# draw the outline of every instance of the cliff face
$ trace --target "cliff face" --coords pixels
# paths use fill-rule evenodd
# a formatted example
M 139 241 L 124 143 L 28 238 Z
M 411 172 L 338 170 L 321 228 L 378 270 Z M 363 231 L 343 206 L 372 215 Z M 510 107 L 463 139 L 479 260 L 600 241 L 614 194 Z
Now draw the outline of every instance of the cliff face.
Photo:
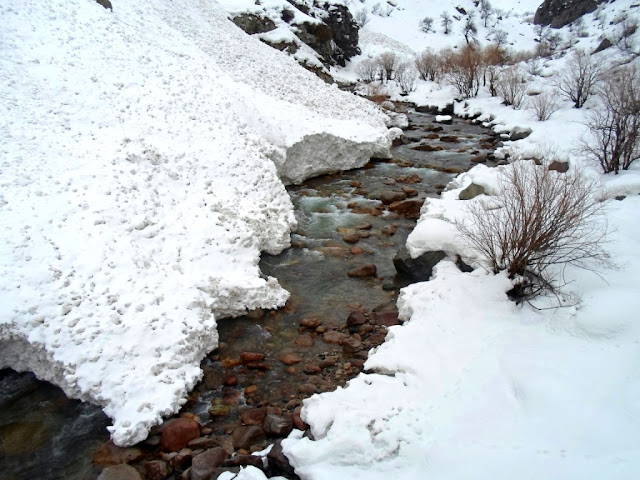
M 545 0 L 537 10 L 534 19 L 534 23 L 540 25 L 549 25 L 553 28 L 560 28 L 570 23 L 586 14 L 594 11 L 605 0 Z

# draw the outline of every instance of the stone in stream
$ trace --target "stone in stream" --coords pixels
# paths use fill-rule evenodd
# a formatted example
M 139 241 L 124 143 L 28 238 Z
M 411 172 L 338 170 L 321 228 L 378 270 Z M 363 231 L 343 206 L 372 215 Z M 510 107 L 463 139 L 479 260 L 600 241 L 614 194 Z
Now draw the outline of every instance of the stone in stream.
M 377 272 L 377 268 L 375 264 L 364 264 L 349 271 L 348 274 L 349 277 L 365 278 L 368 277 L 375 277 Z
M 342 236 L 343 241 L 347 243 L 353 244 L 358 242 L 359 241 L 361 237 L 360 236 L 357 232 L 347 232 L 349 233 L 344 233 Z
M 182 417 L 168 422 L 164 428 L 161 435 L 161 446 L 164 451 L 173 452 L 177 452 L 186 446 L 188 442 L 196 438 L 200 437 L 200 426 L 198 422 L 191 418 Z
M 419 193 L 419 191 L 417 189 L 406 186 L 404 186 L 403 185 L 402 190 L 407 196 L 408 197 L 414 197 L 418 195 Z
M 193 440 L 188 443 L 188 447 L 192 449 L 207 449 L 220 446 L 219 440 L 213 437 L 200 437 Z M 182 450 L 179 452 L 182 453 Z
M 414 149 L 413 150 L 430 152 L 441 151 L 445 149 L 443 147 L 439 145 L 422 144 L 410 148 Z
M 98 447 L 93 453 L 92 458 L 93 463 L 97 466 L 102 466 L 124 464 L 135 462 L 139 460 L 143 457 L 142 451 L 136 447 L 129 447 L 125 448 L 116 446 L 111 440 Z
M 399 177 L 397 177 L 397 181 L 402 183 L 413 184 L 422 182 L 422 177 L 419 175 L 415 173 L 410 173 L 412 174 L 403 175 Z M 403 190 L 404 192 L 404 187 Z
M 419 282 L 429 280 L 432 274 L 433 268 L 436 264 L 446 257 L 446 253 L 442 251 L 427 252 L 414 259 L 404 245 L 396 255 L 393 260 L 394 265 L 399 276 L 403 277 L 412 282 Z
M 342 344 L 343 350 L 348 353 L 351 353 L 359 351 L 363 348 L 362 342 L 356 338 L 354 337 L 349 337 L 343 341 Z
M 290 415 L 289 416 L 269 414 L 265 418 L 263 424 L 263 428 L 268 435 L 282 437 L 287 436 L 293 429 L 293 421 Z
M 387 208 L 391 211 L 403 217 L 410 219 L 418 219 L 420 216 L 420 212 L 422 207 L 424 203 L 424 200 L 412 199 L 414 200 L 407 200 L 393 203 Z
M 240 357 L 241 359 L 242 364 L 247 364 L 256 362 L 260 362 L 265 359 L 265 354 L 252 352 L 242 352 Z
M 206 451 L 194 457 L 192 461 L 191 471 L 190 480 L 209 480 L 216 468 L 217 468 L 227 459 L 227 454 L 222 448 L 218 447 Z
M 401 191 L 385 191 L 380 195 L 380 199 L 384 205 L 388 205 L 394 202 L 401 201 L 406 199 L 406 194 Z
M 453 135 L 449 135 L 447 136 L 441 136 L 440 139 L 441 142 L 452 143 L 459 143 L 459 140 L 457 136 Z
M 335 344 L 339 344 L 347 338 L 349 338 L 347 334 L 335 330 L 331 330 L 323 333 L 323 341 L 326 343 Z
M 264 464 L 262 458 L 258 456 L 254 455 L 238 455 L 224 461 L 222 465 L 224 467 L 241 467 L 252 466 L 261 470 L 264 470 Z
M 300 356 L 296 354 L 291 352 L 283 353 L 280 357 L 280 361 L 286 365 L 290 366 L 298 363 L 302 361 L 303 360 Z
M 310 374 L 314 375 L 320 373 L 322 370 L 322 368 L 315 364 L 308 364 L 303 367 L 303 372 L 306 374 Z
M 307 395 L 310 395 L 316 393 L 317 389 L 316 385 L 311 383 L 307 383 L 299 386 L 298 389 L 299 393 Z
M 300 324 L 301 326 L 311 330 L 316 328 L 322 324 L 322 320 L 319 317 L 313 316 L 309 317 L 306 317 L 300 320 Z
M 299 406 L 294 409 L 293 416 L 293 423 L 295 428 L 299 430 L 306 431 L 309 427 L 301 418 L 301 408 L 303 408 Z
M 396 325 L 401 323 L 398 317 L 398 311 L 384 311 L 382 312 L 372 312 L 372 323 L 379 326 L 391 326 Z
M 243 424 L 251 426 L 261 425 L 267 413 L 266 407 L 261 407 L 257 408 L 253 408 L 242 411 L 241 416 L 241 420 Z
M 307 334 L 303 335 L 299 335 L 294 342 L 296 345 L 304 347 L 312 347 L 315 343 L 314 338 Z
M 233 445 L 236 450 L 241 449 L 248 449 L 253 445 L 265 439 L 265 432 L 260 426 L 240 426 L 233 431 L 232 437 Z
M 172 473 L 172 469 L 169 463 L 162 460 L 151 460 L 153 461 L 145 462 L 144 467 L 146 476 L 146 480 L 165 480 Z
M 115 465 L 109 466 L 104 469 L 99 476 L 97 480 L 141 480 L 141 477 L 138 471 L 130 465 L 123 464 L 121 465 Z
M 361 312 L 357 311 L 352 311 L 349 315 L 347 319 L 346 324 L 348 327 L 359 326 L 365 324 L 367 321 L 367 319 Z

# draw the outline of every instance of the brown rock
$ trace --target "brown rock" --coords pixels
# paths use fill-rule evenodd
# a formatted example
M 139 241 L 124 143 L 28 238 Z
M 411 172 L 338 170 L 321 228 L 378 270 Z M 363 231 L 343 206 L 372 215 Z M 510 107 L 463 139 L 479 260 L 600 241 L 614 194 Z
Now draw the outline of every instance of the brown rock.
M 436 133 L 431 133 L 427 135 L 426 134 L 425 138 L 428 139 L 432 140 L 440 138 L 438 137 L 440 136 Z
M 393 212 L 406 218 L 413 219 L 418 219 L 420 215 L 420 210 L 425 201 L 421 200 L 407 200 L 400 202 L 395 202 L 389 206 L 389 210 Z
M 320 369 L 324 369 L 332 366 L 336 364 L 338 360 L 338 357 L 334 356 L 329 356 L 319 362 Z
M 265 419 L 263 423 L 263 428 L 268 435 L 275 436 L 283 437 L 288 435 L 292 431 L 293 427 L 293 419 L 289 416 L 268 414 Z
M 243 352 L 240 357 L 241 359 L 242 364 L 246 364 L 256 362 L 260 362 L 264 360 L 265 359 L 265 355 L 261 353 L 249 352 Z
M 261 425 L 266 415 L 266 407 L 261 407 L 259 408 L 255 408 L 244 410 L 241 414 L 241 419 L 244 424 L 250 426 Z
M 470 161 L 472 162 L 470 163 L 485 163 L 487 159 L 486 160 L 486 156 L 482 155 L 479 155 L 472 157 Z
M 124 448 L 116 446 L 111 440 L 98 447 L 93 453 L 92 461 L 95 465 L 100 467 L 110 465 L 126 464 L 134 462 L 141 459 L 143 455 L 142 451 L 139 448 L 133 447 Z
M 129 465 L 123 464 L 119 465 L 115 465 L 107 466 L 101 473 L 98 477 L 98 480 L 141 480 L 141 476 L 137 470 Z
M 299 393 L 307 395 L 309 395 L 317 392 L 317 385 L 311 383 L 307 383 L 299 386 L 298 389 Z
M 323 334 L 323 341 L 326 343 L 335 344 L 339 344 L 347 338 L 348 338 L 348 335 L 342 332 L 339 332 L 334 330 L 330 330 Z
M 302 361 L 304 359 L 298 355 L 294 353 L 285 353 L 281 355 L 280 360 L 282 362 L 286 365 L 290 366 L 298 363 Z
M 406 199 L 406 194 L 401 191 L 385 191 L 380 195 L 380 199 L 384 205 L 388 205 L 394 202 L 400 201 Z
M 359 205 L 354 203 L 348 205 L 352 212 L 358 214 L 362 214 L 374 216 L 378 216 L 382 215 L 382 209 L 378 207 L 367 206 L 365 205 Z
M 264 464 L 262 458 L 258 456 L 254 455 L 238 455 L 224 461 L 222 465 L 224 467 L 241 467 L 252 466 L 261 470 L 264 470 Z
M 349 271 L 348 274 L 349 277 L 357 277 L 361 278 L 366 277 L 375 277 L 376 275 L 377 269 L 375 264 L 364 264 Z
M 223 448 L 218 447 L 206 451 L 194 457 L 192 461 L 191 472 L 191 480 L 209 480 L 215 469 L 221 465 L 226 460 L 227 455 Z
M 282 450 L 281 442 L 279 439 L 273 446 L 267 456 L 268 461 L 271 468 L 275 470 L 275 474 L 283 476 L 286 475 L 287 478 L 293 478 L 295 474 L 293 467 L 290 464 L 288 458 L 284 454 Z
M 385 311 L 383 312 L 374 312 L 372 315 L 372 321 L 375 325 L 384 326 L 390 326 L 399 324 L 400 322 L 398 318 L 398 311 Z
M 186 446 L 188 442 L 196 438 L 200 437 L 200 426 L 198 422 L 190 418 L 179 418 L 169 422 L 164 428 L 161 435 L 161 446 L 164 451 L 177 452 Z
M 422 179 L 419 174 L 413 173 L 410 174 L 401 176 L 397 178 L 397 181 L 402 183 L 413 184 L 422 182 Z M 403 190 L 404 192 L 404 187 Z
M 258 386 L 256 385 L 249 385 L 251 386 L 247 386 L 244 390 L 245 395 L 251 395 L 257 392 L 258 390 Z
M 318 327 L 318 326 L 322 324 L 322 320 L 318 317 L 305 317 L 300 321 L 300 325 L 306 328 L 310 329 L 314 329 Z
M 301 407 L 299 406 L 297 407 L 296 407 L 293 413 L 293 423 L 295 428 L 299 430 L 306 431 L 309 427 L 301 418 Z
M 235 375 L 231 373 L 227 372 L 224 376 L 224 385 L 229 386 L 233 386 L 237 385 L 238 381 L 238 377 Z
M 257 426 L 242 426 L 234 429 L 232 436 L 233 445 L 235 449 L 248 449 L 252 445 L 261 441 L 265 438 L 265 433 L 261 427 Z
M 345 233 L 342 235 L 342 239 L 347 243 L 353 244 L 358 242 L 359 241 L 361 237 L 360 236 L 357 232 L 351 232 L 349 233 Z
M 146 475 L 146 480 L 164 480 L 172 473 L 172 469 L 168 463 L 164 461 L 160 460 L 153 460 L 148 462 L 145 462 L 144 467 Z
M 312 364 L 308 364 L 304 366 L 303 371 L 306 374 L 317 374 L 321 372 L 322 370 L 318 365 Z
M 182 470 L 189 467 L 191 463 L 193 456 L 193 450 L 188 448 L 184 448 L 178 452 L 173 454 L 174 455 L 170 460 L 171 464 L 176 468 Z
M 403 192 L 408 196 L 406 197 L 414 197 L 418 195 L 419 193 L 419 191 L 417 189 L 406 186 L 403 186 L 402 188 Z
M 354 255 L 362 254 L 363 253 L 363 249 L 359 247 L 353 247 L 350 249 L 350 253 Z
M 357 311 L 352 311 L 349 315 L 346 322 L 346 325 L 350 327 L 362 325 L 366 323 L 367 319 L 361 312 Z
M 353 337 L 348 337 L 350 338 L 345 339 L 342 343 L 343 350 L 348 353 L 351 353 L 359 351 L 363 348 L 362 342 L 359 340 Z
M 443 147 L 439 145 L 422 144 L 417 146 L 411 147 L 411 148 L 418 151 L 425 151 L 430 152 L 439 151 L 443 150 Z
M 217 369 L 213 368 L 205 368 L 203 378 L 203 382 L 205 386 L 208 390 L 215 390 L 223 385 L 223 372 Z
M 249 363 L 245 363 L 245 366 L 250 369 L 259 370 L 269 370 L 270 368 L 266 363 L 262 362 L 247 362 Z
M 556 171 L 560 173 L 566 173 L 569 169 L 569 162 L 559 162 L 561 161 L 554 160 L 549 164 L 548 169 L 548 170 L 552 171 Z
M 187 446 L 193 450 L 202 449 L 207 449 L 220 446 L 219 444 L 219 440 L 215 438 L 209 437 L 200 437 L 190 441 Z
M 314 345 L 315 343 L 314 339 L 309 335 L 302 335 L 298 337 L 297 337 L 295 341 L 294 342 L 296 345 L 306 347 L 310 347 Z
M 439 137 L 441 142 L 455 143 L 459 143 L 459 140 L 457 136 L 452 135 L 446 136 L 447 135 Z
M 228 368 L 233 368 L 240 365 L 242 363 L 240 359 L 241 358 L 233 357 L 225 357 L 221 359 L 221 363 L 223 367 Z

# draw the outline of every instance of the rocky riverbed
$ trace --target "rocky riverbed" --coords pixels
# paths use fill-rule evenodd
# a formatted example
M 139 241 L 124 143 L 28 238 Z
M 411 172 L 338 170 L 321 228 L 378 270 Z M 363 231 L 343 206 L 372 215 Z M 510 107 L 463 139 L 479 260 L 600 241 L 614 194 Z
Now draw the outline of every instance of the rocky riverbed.
M 373 160 L 361 169 L 316 178 L 288 189 L 296 207 L 299 229 L 292 236 L 292 247 L 278 256 L 264 255 L 260 264 L 263 273 L 274 276 L 293 294 L 285 307 L 277 311 L 255 311 L 241 318 L 219 320 L 220 346 L 203 361 L 204 376 L 180 414 L 152 431 L 148 439 L 135 447 L 122 449 L 108 442 L 104 429 L 108 421 L 98 408 L 69 400 L 58 390 L 25 374 L 4 371 L 0 379 L 0 435 L 1 478 L 89 478 L 204 479 L 215 478 L 223 471 L 234 471 L 247 464 L 266 470 L 268 474 L 296 478 L 278 445 L 294 428 L 307 430 L 299 414 L 304 398 L 340 387 L 363 370 L 369 350 L 383 343 L 388 327 L 400 323 L 395 303 L 399 289 L 417 278 L 406 275 L 407 253 L 402 251 L 407 236 L 414 226 L 425 198 L 438 195 L 453 177 L 480 162 L 490 162 L 498 137 L 467 120 L 440 118 L 411 110 L 408 114 L 411 123 L 393 150 L 394 159 L 381 161 Z M 268 455 L 268 465 L 252 453 L 262 450 L 275 443 Z

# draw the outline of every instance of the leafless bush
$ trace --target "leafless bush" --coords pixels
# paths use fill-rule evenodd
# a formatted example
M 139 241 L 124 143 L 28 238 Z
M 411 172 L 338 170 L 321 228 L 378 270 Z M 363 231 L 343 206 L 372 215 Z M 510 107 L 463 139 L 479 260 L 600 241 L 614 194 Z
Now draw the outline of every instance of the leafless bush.
M 591 134 L 591 139 L 583 142 L 583 149 L 587 155 L 597 160 L 605 173 L 613 172 L 617 174 L 620 169 L 627 170 L 640 156 L 640 73 L 635 66 L 626 66 L 609 73 L 604 82 L 604 87 L 600 94 L 600 106 L 591 112 L 587 125 Z
M 429 49 L 426 49 L 415 58 L 414 65 L 421 79 L 427 81 L 437 81 L 440 75 L 441 63 L 440 56 Z
M 589 97 L 594 93 L 601 76 L 601 67 L 592 59 L 590 55 L 578 49 L 574 51 L 572 58 L 567 63 L 566 69 L 558 75 L 556 85 L 562 94 L 574 102 L 575 108 L 581 108 Z
M 535 76 L 539 76 L 542 72 L 542 60 L 538 57 L 534 57 L 527 62 L 527 71 L 530 75 Z
M 398 59 L 394 52 L 384 52 L 377 57 L 378 65 L 382 75 L 384 81 L 388 81 L 393 79 L 393 75 L 398 63 Z
M 458 53 L 449 52 L 443 55 L 443 69 L 447 80 L 457 91 L 460 96 L 464 98 L 468 98 L 476 96 L 479 90 L 481 84 L 483 67 L 483 55 L 480 49 L 470 45 L 467 45 Z
M 451 16 L 445 11 L 443 11 L 440 17 L 441 19 L 441 25 L 443 29 L 444 34 L 449 34 L 451 29 L 452 21 Z
M 633 52 L 636 46 L 633 37 L 638 29 L 638 19 L 634 17 L 625 16 L 618 25 L 618 30 L 616 33 L 615 42 L 619 49 L 625 52 Z
M 480 16 L 483 21 L 485 29 L 488 25 L 488 21 L 494 14 L 494 8 L 488 0 L 480 0 L 479 6 L 480 10 Z
M 549 119 L 551 115 L 557 111 L 560 106 L 557 95 L 553 92 L 546 92 L 546 91 L 531 97 L 527 101 L 527 105 L 534 113 L 538 121 L 545 121 Z
M 419 24 L 420 28 L 424 33 L 428 33 L 432 31 L 436 31 L 433 29 L 433 25 L 434 21 L 432 17 L 426 17 L 421 20 Z
M 509 277 L 517 282 L 515 292 L 520 299 L 529 300 L 546 291 L 554 292 L 561 287 L 558 280 L 564 266 L 569 264 L 588 269 L 593 268 L 595 262 L 605 262 L 607 257 L 603 249 L 603 242 L 606 235 L 606 223 L 602 214 L 602 204 L 595 196 L 596 186 L 592 180 L 579 170 L 573 169 L 563 174 L 550 170 L 531 161 L 518 160 L 505 170 L 501 179 L 501 187 L 497 195 L 468 203 L 468 221 L 458 223 L 458 229 L 471 245 L 487 262 L 494 272 L 506 271 Z
M 401 94 L 406 95 L 415 90 L 416 86 L 416 82 L 418 77 L 418 73 L 412 64 L 408 62 L 403 62 L 397 65 L 396 72 L 396 80 L 401 90 Z
M 517 109 L 521 108 L 527 90 L 526 87 L 525 79 L 518 67 L 510 67 L 505 69 L 501 72 L 497 82 L 496 89 L 499 95 L 503 100 L 506 105 L 510 105 Z
M 355 17 L 356 22 L 357 22 L 360 27 L 364 27 L 370 20 L 369 13 L 365 6 L 363 8 L 357 11 Z
M 375 60 L 371 59 L 364 59 L 356 68 L 356 73 L 364 82 L 369 83 L 375 81 L 379 74 L 379 64 Z
M 477 27 L 475 23 L 475 16 L 474 12 L 469 12 L 465 21 L 463 28 L 463 35 L 465 39 L 467 45 L 477 42 L 477 36 L 478 32 Z

